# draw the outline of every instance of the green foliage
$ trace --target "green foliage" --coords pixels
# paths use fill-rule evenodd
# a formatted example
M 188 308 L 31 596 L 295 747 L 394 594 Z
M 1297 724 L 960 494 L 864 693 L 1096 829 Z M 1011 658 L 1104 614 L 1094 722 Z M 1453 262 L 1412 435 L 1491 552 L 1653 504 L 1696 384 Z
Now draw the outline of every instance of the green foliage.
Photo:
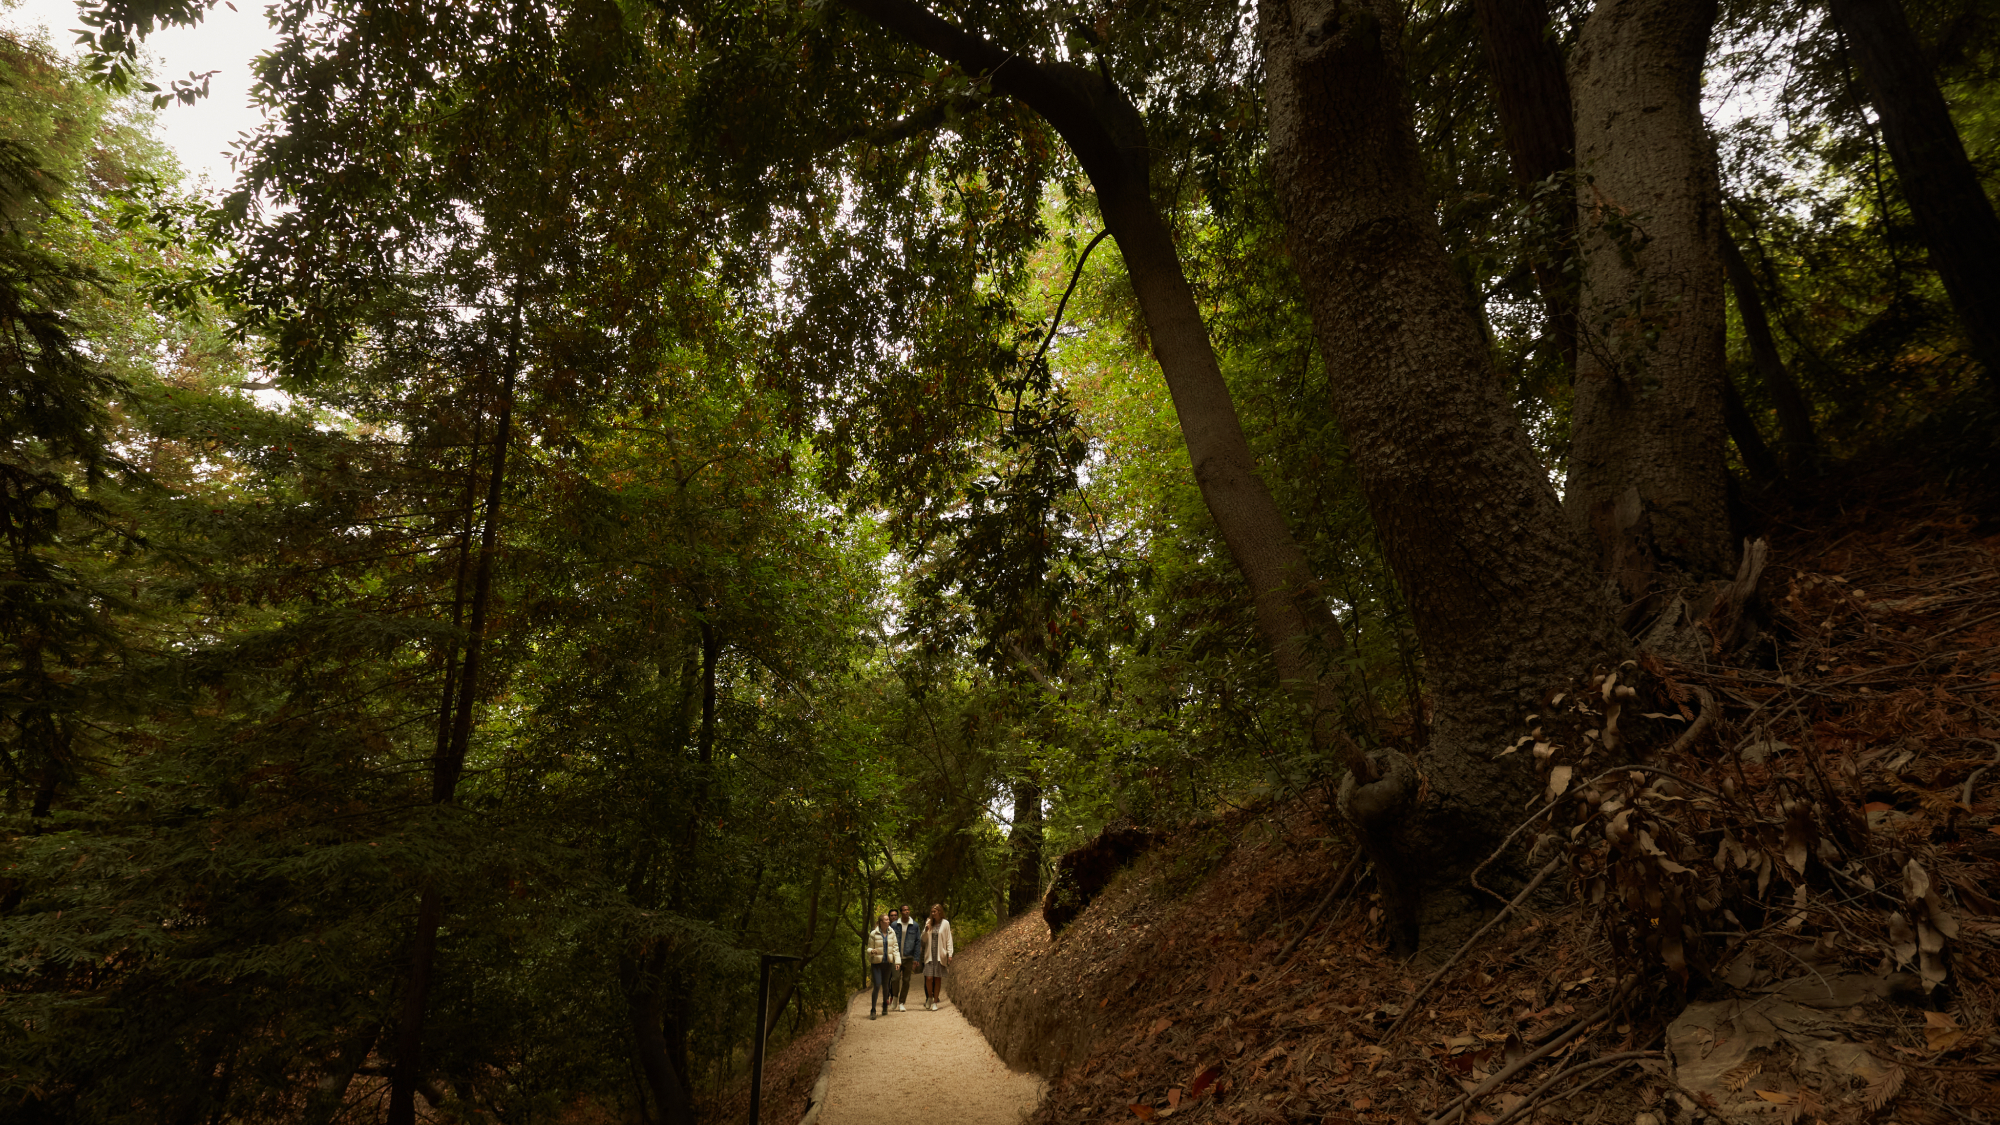
M 1329 776 L 1259 648 L 1249 597 L 1203 505 L 1122 261 L 1108 241 L 1080 171 L 1041 118 L 831 4 L 279 5 L 280 46 L 259 65 L 269 125 L 247 143 L 244 182 L 216 209 L 184 197 L 146 122 L 147 87 L 131 50 L 149 29 L 198 19 L 202 5 L 116 2 L 93 8 L 98 84 L 33 46 L 0 41 L 0 526 L 8 551 L 0 594 L 0 713 L 8 792 L 0 843 L 0 1110 L 10 1121 L 361 1120 L 394 1061 L 425 894 L 444 904 L 420 1069 L 461 1119 L 536 1122 L 585 1097 L 618 1112 L 669 1115 L 633 1072 L 649 1028 L 685 1093 L 704 1102 L 744 1072 L 758 951 L 809 958 L 777 981 L 779 1037 L 844 1004 L 863 927 L 886 905 L 945 903 L 962 943 L 1003 920 L 1011 878 L 1117 821 L 1172 827 Z M 955 6 L 952 17 L 1008 47 L 1096 66 L 1145 105 L 1159 202 L 1172 223 L 1254 453 L 1347 634 L 1348 711 L 1376 740 L 1422 748 L 1421 654 L 1353 478 L 1263 162 L 1256 50 L 1237 4 Z M 1842 452 L 1909 433 L 1967 383 L 1967 359 L 1815 6 L 1740 4 L 1717 66 L 1746 82 L 1775 81 L 1774 109 L 1721 135 L 1731 225 L 1759 273 L 1790 364 Z M 1467 5 L 1417 4 L 1404 34 L 1445 244 L 1551 471 L 1566 449 L 1567 383 L 1527 263 L 1570 257 L 1550 214 L 1567 181 L 1520 188 L 1507 175 Z M 1991 27 L 1967 5 L 1922 12 L 1979 166 L 1995 168 Z M 481 651 L 463 775 L 436 800 L 465 651 Z M 470 626 L 500 415 L 509 421 L 483 634 Z M 1226 835 L 1201 831 L 1163 862 L 1170 885 L 1190 889 L 1223 858 Z

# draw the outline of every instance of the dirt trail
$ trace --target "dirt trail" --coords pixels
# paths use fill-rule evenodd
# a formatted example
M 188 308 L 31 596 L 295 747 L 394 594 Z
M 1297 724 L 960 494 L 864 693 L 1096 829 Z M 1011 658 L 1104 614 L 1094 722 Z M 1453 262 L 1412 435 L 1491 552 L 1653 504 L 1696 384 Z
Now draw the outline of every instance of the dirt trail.
M 955 1125 L 1017 1125 L 1040 1104 L 1046 1085 L 1037 1075 L 1010 1070 L 949 999 L 935 1012 L 922 1010 L 919 987 L 913 987 L 909 1010 L 869 1020 L 869 993 L 861 992 L 849 1003 L 847 1027 L 832 1058 L 825 1102 L 816 1125 L 879 1125 L 883 1120 L 912 1114 L 925 1121 L 951 1122 Z

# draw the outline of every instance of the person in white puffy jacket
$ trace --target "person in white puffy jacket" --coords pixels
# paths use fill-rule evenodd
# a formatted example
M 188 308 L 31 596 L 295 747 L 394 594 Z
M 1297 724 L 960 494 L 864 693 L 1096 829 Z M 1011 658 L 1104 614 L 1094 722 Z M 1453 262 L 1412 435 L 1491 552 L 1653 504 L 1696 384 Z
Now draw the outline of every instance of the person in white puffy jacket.
M 877 929 L 868 935 L 865 950 L 872 980 L 870 1020 L 877 1018 L 877 1001 L 879 997 L 881 1013 L 886 1015 L 895 997 L 894 981 L 901 962 L 898 938 L 890 929 L 888 913 L 879 914 Z
M 920 943 L 927 1010 L 936 1011 L 941 1000 L 943 982 L 953 955 L 951 924 L 945 919 L 941 904 L 934 904 L 920 936 Z

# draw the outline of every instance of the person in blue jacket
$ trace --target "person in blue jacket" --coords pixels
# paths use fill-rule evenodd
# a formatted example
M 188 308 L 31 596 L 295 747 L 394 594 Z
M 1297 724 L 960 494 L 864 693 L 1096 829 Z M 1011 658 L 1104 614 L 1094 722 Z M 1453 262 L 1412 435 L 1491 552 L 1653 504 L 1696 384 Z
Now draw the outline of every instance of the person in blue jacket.
M 921 923 L 913 918 L 910 906 L 906 903 L 900 907 L 900 916 L 892 919 L 892 928 L 899 936 L 900 968 L 900 978 L 896 1008 L 898 1012 L 906 1011 L 907 995 L 913 975 L 921 970 L 920 945 Z

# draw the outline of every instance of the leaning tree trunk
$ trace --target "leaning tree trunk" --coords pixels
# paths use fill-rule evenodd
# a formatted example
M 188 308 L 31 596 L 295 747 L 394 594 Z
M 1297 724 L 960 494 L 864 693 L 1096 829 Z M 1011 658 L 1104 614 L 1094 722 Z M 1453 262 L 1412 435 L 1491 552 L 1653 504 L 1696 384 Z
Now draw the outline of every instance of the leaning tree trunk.
M 1562 51 L 1551 26 L 1546 0 L 1474 0 L 1487 67 L 1515 181 L 1524 190 L 1574 167 L 1575 134 L 1569 86 Z M 1549 318 L 1550 334 L 1567 367 L 1574 371 L 1576 356 L 1576 293 L 1564 274 L 1561 262 L 1574 235 L 1574 212 L 1556 195 L 1548 197 L 1552 206 L 1560 206 L 1558 246 L 1536 255 L 1530 263 Z
M 1579 225 L 1584 272 L 1569 472 L 1563 501 L 1573 524 L 1597 540 L 1601 567 L 1629 603 L 1676 579 L 1704 579 L 1729 573 L 1733 556 L 1727 516 L 1723 395 L 1725 328 L 1719 189 L 1711 142 L 1700 113 L 1701 70 L 1716 10 L 1715 0 L 1600 0 L 1581 32 L 1571 63 L 1577 143 Z
M 1782 359 L 1756 280 L 1734 239 L 1725 228 L 1718 239 L 1725 269 L 1752 356 L 1754 368 L 1771 398 L 1779 423 L 1785 463 L 1796 468 L 1810 466 L 1816 456 L 1816 441 L 1807 399 Z
M 1946 104 L 1899 0 L 1831 0 L 1829 7 L 1857 61 L 1902 190 L 1976 358 L 1984 367 L 1989 387 L 2000 391 L 2000 221 L 1970 162 Z
M 1345 644 L 1338 623 L 1282 513 L 1259 475 L 1209 337 L 1171 236 L 1151 196 L 1151 158 L 1142 117 L 1128 97 L 1101 75 L 1070 64 L 1026 60 L 941 19 L 913 0 L 843 0 L 846 6 L 922 47 L 990 80 L 995 88 L 1019 99 L 1049 123 L 1076 155 L 1092 183 L 1103 220 L 1121 252 L 1169 390 L 1197 484 L 1237 568 L 1251 587 L 1260 636 L 1272 654 L 1281 683 L 1309 704 L 1315 742 L 1328 738 L 1343 705 L 1337 656 Z
M 1424 769 L 1431 797 L 1416 808 L 1408 764 L 1390 763 L 1382 782 L 1356 788 L 1348 804 L 1366 832 L 1378 867 L 1409 889 L 1397 902 L 1401 943 L 1412 940 L 1418 893 L 1430 890 L 1440 918 L 1454 909 L 1458 879 L 1540 786 L 1525 754 L 1498 757 L 1549 693 L 1599 662 L 1616 661 L 1626 650 L 1587 557 L 1512 409 L 1481 332 L 1457 285 L 1430 203 L 1397 50 L 1400 5 L 1391 0 L 1340 6 L 1264 0 L 1262 10 L 1271 159 L 1290 244 L 1329 371 L 1333 402 L 1386 556 L 1407 597 L 1422 650 L 1434 718 Z

